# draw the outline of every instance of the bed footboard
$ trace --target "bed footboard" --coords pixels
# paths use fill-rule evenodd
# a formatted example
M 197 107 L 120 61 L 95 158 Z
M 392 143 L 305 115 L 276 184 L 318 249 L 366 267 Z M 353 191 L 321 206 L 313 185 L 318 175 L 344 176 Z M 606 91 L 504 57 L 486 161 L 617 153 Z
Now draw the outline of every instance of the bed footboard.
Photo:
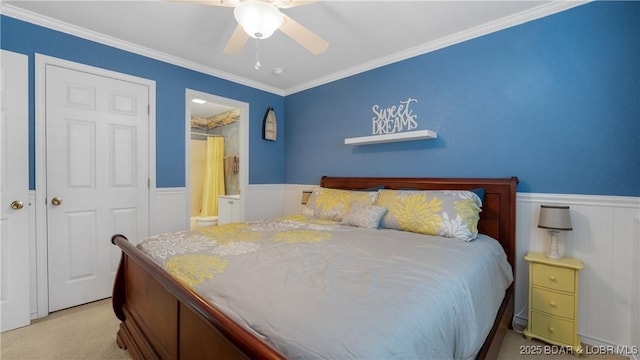
M 112 300 L 114 313 L 121 322 L 117 336 L 117 342 L 121 349 L 127 349 L 134 359 L 284 359 L 283 355 L 251 334 L 199 297 L 189 289 L 179 284 L 135 247 L 123 235 L 114 235 L 111 241 L 122 249 L 122 256 L 115 280 Z M 513 316 L 513 286 L 506 293 L 492 329 L 476 359 L 496 358 L 504 336 Z
M 117 336 L 117 342 L 120 347 L 128 350 L 134 359 L 205 359 L 209 358 L 222 359 L 284 359 L 281 354 L 233 321 L 213 306 L 207 303 L 195 293 L 174 280 L 156 264 L 128 241 L 124 235 L 113 235 L 111 242 L 122 249 L 122 256 L 116 276 L 113 292 L 113 309 L 121 323 Z

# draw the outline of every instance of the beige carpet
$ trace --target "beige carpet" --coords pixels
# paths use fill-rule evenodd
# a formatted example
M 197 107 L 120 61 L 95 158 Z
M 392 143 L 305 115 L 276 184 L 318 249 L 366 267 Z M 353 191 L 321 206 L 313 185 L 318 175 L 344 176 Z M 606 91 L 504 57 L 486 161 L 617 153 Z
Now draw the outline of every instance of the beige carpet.
M 62 359 L 66 360 L 77 359 L 131 359 L 127 351 L 118 348 L 115 339 L 119 323 L 112 311 L 110 299 L 96 302 L 53 313 L 45 318 L 33 321 L 32 325 L 0 334 L 1 352 L 0 359 L 4 360 L 15 359 Z M 556 349 L 536 340 L 528 341 L 514 331 L 510 331 L 505 338 L 498 359 L 522 359 L 535 360 L 539 359 L 570 360 L 576 360 L 574 356 L 567 354 L 561 355 L 555 354 L 551 356 L 543 354 L 534 356 L 526 353 L 533 351 L 558 351 Z M 627 357 L 608 355 L 591 355 L 582 355 L 582 358 L 591 358 L 601 360 L 623 360 Z
M 44 318 L 32 321 L 32 325 L 0 334 L 1 360 L 16 359 L 123 359 L 131 359 L 127 351 L 119 348 L 115 340 L 119 322 L 113 312 L 111 305 L 111 299 L 107 299 L 53 313 Z

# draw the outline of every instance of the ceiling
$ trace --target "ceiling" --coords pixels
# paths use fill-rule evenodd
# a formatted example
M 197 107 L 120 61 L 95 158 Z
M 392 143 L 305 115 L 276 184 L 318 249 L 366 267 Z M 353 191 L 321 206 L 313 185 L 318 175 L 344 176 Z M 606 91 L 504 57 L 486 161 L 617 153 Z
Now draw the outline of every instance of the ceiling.
M 204 103 L 200 103 L 190 102 L 190 113 L 192 117 L 207 118 L 230 110 L 234 108 L 225 105 L 209 101 Z
M 279 31 L 269 38 L 259 41 L 260 70 L 255 70 L 257 40 L 251 38 L 242 51 L 234 55 L 223 54 L 222 50 L 236 26 L 232 8 L 206 5 L 207 0 L 197 0 L 193 3 L 154 0 L 150 1 L 22 1 L 2 1 L 2 13 L 113 46 L 278 94 L 285 95 L 424 53 L 576 6 L 582 3 L 571 1 L 478 1 L 320 1 L 280 10 L 330 43 L 328 50 L 320 55 L 314 55 Z M 276 68 L 284 69 L 280 76 L 273 73 Z

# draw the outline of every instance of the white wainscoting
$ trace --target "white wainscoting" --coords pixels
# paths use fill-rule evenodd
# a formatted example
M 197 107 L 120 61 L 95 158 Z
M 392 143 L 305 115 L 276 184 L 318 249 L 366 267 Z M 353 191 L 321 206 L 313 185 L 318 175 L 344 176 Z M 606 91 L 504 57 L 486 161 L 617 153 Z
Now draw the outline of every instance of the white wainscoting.
M 32 320 L 38 318 L 37 280 L 37 249 L 35 220 L 36 216 L 36 209 L 35 205 L 36 201 L 36 194 L 34 190 L 29 190 L 28 197 L 28 231 L 29 251 L 30 271 L 30 275 L 29 279 L 30 283 L 30 317 Z
M 151 234 L 164 232 L 183 230 L 189 228 L 189 220 L 186 215 L 186 188 L 157 188 L 155 192 L 152 202 L 155 201 L 153 218 L 151 220 Z M 287 197 L 285 193 L 286 186 L 281 184 L 268 184 L 250 185 L 248 187 L 246 199 L 244 199 L 244 220 L 251 221 L 281 216 L 285 213 L 283 209 L 284 201 Z
M 517 193 L 517 237 L 516 312 L 526 305 L 528 294 L 528 267 L 523 258 L 528 251 L 536 251 L 543 252 L 548 238 L 547 231 L 537 228 L 540 205 L 570 205 L 573 231 L 561 232 L 560 237 L 565 249 L 565 256 L 580 258 L 586 267 L 580 272 L 579 293 L 579 324 L 578 331 L 582 338 L 583 342 L 595 345 L 617 345 L 640 346 L 640 197 L 628 197 Z M 517 320 L 526 323 L 526 312 Z
M 164 232 L 183 230 L 189 228 L 189 220 L 187 216 L 186 203 L 186 188 L 157 188 L 152 203 L 155 201 L 154 212 L 151 222 L 151 234 Z M 244 201 L 244 220 L 250 221 L 281 216 L 283 215 L 283 203 L 285 186 L 281 184 L 267 184 L 265 185 L 249 185 L 246 198 Z
M 284 193 L 285 197 L 283 200 L 283 215 L 291 215 L 300 214 L 302 210 L 303 206 L 301 203 L 302 199 L 302 191 L 312 191 L 318 185 L 300 185 L 288 184 L 285 188 Z
M 187 208 L 186 189 L 183 187 L 179 188 L 158 188 L 152 193 L 151 197 L 152 211 L 150 211 L 151 218 L 150 221 L 150 234 L 156 234 L 165 232 L 185 230 L 189 228 L 189 222 Z
M 245 208 L 244 214 L 245 221 L 253 221 L 262 219 L 278 217 L 283 215 L 283 202 L 286 197 L 284 193 L 285 185 L 279 184 L 257 184 L 255 185 L 248 185 L 247 191 L 248 193 L 244 202 Z
M 526 308 L 528 295 L 528 267 L 523 258 L 528 251 L 543 251 L 548 236 L 545 230 L 537 228 L 537 223 L 540 205 L 570 205 L 573 225 L 573 231 L 562 233 L 560 237 L 565 249 L 566 256 L 577 257 L 583 260 L 585 269 L 580 272 L 579 307 L 579 332 L 584 342 L 595 345 L 617 345 L 640 346 L 640 197 L 626 197 L 517 193 L 517 215 L 516 312 Z M 316 185 L 273 184 L 269 185 L 249 185 L 244 218 L 248 221 L 300 213 L 302 190 L 312 190 Z M 151 233 L 182 230 L 187 228 L 185 188 L 158 188 L 152 195 L 153 217 L 151 221 Z M 36 318 L 38 314 L 36 283 L 36 235 L 35 226 L 30 226 L 29 234 L 31 265 L 31 308 L 32 318 Z M 29 206 L 30 225 L 35 224 L 35 206 Z M 517 323 L 526 324 L 526 310 L 516 319 Z M 30 205 L 35 204 L 35 192 L 30 190 L 29 197 Z
M 579 307 L 579 332 L 585 343 L 596 345 L 617 345 L 640 346 L 640 198 L 631 197 L 517 193 L 516 251 L 518 260 L 516 266 L 516 312 L 526 308 L 528 295 L 528 267 L 523 258 L 528 251 L 543 251 L 547 237 L 547 232 L 536 227 L 540 204 L 570 205 L 574 230 L 560 235 L 567 256 L 577 257 L 583 260 L 586 268 L 580 272 Z M 267 185 L 249 185 L 245 205 L 245 219 L 249 221 L 301 213 L 301 202 L 302 190 L 312 190 L 316 185 L 287 184 L 271 184 Z M 183 188 L 156 189 L 156 232 L 185 229 L 185 192 Z M 526 323 L 526 310 L 515 319 L 517 323 Z

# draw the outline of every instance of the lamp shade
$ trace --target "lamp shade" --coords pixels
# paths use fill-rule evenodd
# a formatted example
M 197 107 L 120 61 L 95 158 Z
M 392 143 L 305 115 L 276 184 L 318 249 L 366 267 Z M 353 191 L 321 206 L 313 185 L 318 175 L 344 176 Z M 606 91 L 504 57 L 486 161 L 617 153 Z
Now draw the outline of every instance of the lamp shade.
M 572 230 L 571 220 L 569 206 L 555 206 L 541 205 L 539 218 L 538 227 L 553 230 Z
M 237 21 L 243 28 L 248 35 L 257 39 L 265 39 L 269 37 L 282 25 L 284 18 L 278 9 L 273 6 L 261 1 L 255 0 L 247 0 L 236 6 L 234 10 L 234 16 Z

